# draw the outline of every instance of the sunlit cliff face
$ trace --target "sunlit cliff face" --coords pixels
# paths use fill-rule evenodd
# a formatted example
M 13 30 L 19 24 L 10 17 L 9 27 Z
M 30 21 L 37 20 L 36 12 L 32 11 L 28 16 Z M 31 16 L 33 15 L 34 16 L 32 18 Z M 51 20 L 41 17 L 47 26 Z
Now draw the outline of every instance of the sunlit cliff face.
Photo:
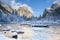
M 18 9 L 18 13 L 20 16 L 24 16 L 28 18 L 31 18 L 32 17 L 32 13 L 29 11 L 27 7 L 23 6 Z

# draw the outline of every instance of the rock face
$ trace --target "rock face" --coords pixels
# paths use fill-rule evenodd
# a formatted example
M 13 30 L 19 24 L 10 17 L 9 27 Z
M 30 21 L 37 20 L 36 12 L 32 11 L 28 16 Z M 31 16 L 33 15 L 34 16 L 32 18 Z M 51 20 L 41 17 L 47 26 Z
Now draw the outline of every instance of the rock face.
M 18 15 L 17 11 L 12 9 L 10 6 L 0 1 L 0 23 L 9 23 L 14 22 L 14 23 L 23 21 L 23 18 L 19 16 Z
M 13 9 L 8 5 L 4 3 L 3 4 L 0 0 L 0 10 L 1 10 L 5 13 L 11 13 Z
M 24 21 L 30 20 L 32 16 L 32 14 L 27 7 L 23 6 L 21 7 L 17 10 L 15 10 L 8 5 L 0 1 L 0 23 L 16 23 Z
M 26 6 L 21 6 L 20 8 L 19 6 L 18 13 L 21 17 L 22 16 L 29 18 L 33 17 L 32 16 L 32 14 Z
M 46 8 L 44 12 L 42 17 L 47 20 L 52 20 L 57 21 L 55 20 L 60 20 L 60 2 L 54 2 L 50 8 Z

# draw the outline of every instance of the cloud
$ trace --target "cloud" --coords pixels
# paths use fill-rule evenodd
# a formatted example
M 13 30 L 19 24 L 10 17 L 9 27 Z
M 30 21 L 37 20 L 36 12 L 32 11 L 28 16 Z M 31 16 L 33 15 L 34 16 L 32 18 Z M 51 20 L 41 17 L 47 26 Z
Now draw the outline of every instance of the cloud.
M 34 13 L 31 7 L 26 4 L 18 3 L 20 2 L 15 2 L 15 0 L 11 0 L 11 7 L 14 9 L 18 9 L 18 8 L 23 6 L 27 7 L 30 12 L 33 13 Z
M 11 5 L 12 8 L 17 10 L 19 7 L 26 6 L 31 13 L 34 13 L 31 7 L 26 4 L 22 4 L 21 2 L 16 2 L 16 0 L 3 0 L 3 2 L 7 2 L 6 3 Z M 29 1 L 31 0 L 27 0 L 25 1 Z
M 34 13 L 34 12 L 31 7 L 26 4 L 23 4 L 19 6 L 22 7 L 24 6 L 27 7 L 30 12 L 33 13 Z
M 11 0 L 0 0 L 3 2 L 9 4 Z
M 14 9 L 18 9 L 20 6 L 21 5 L 23 4 L 18 2 L 18 4 L 15 0 L 11 0 L 11 7 Z

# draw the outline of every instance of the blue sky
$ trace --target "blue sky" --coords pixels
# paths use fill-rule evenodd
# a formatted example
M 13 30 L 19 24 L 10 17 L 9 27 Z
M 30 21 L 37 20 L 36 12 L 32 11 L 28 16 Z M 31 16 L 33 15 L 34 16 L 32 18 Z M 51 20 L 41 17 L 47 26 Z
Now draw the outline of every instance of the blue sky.
M 19 3 L 26 4 L 31 7 L 34 12 L 33 14 L 34 16 L 38 16 L 42 15 L 45 9 L 45 8 L 50 7 L 51 7 L 52 3 L 57 0 L 15 0 L 15 2 Z M 12 0 L 8 1 L 10 0 L 7 0 L 8 2 L 10 4 L 9 2 Z M 6 0 L 5 0 L 5 1 L 6 1 Z
M 55 0 L 16 0 L 16 2 L 21 2 L 21 3 L 29 5 L 33 10 L 34 12 L 33 16 L 34 15 L 35 16 L 39 16 L 43 14 L 44 10 L 46 7 L 50 7 Z

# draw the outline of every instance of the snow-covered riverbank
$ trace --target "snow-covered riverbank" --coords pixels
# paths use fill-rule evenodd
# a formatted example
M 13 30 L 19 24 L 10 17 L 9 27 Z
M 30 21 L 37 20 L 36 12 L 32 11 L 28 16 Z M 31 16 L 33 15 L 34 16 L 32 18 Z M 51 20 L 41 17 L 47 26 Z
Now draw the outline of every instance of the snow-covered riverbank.
M 11 26 L 12 28 L 11 31 L 13 30 L 14 31 L 20 30 L 20 31 L 23 30 L 22 32 L 25 32 L 23 34 L 17 34 L 18 36 L 17 40 L 60 40 L 60 31 L 59 30 L 60 30 L 60 25 L 51 26 L 49 28 L 45 28 L 45 27 L 30 27 L 30 25 L 13 25 L 13 24 L 12 25 L 9 24 L 9 25 L 2 25 L 6 27 L 6 26 Z M 0 40 L 16 40 L 16 39 L 13 38 L 9 38 L 10 37 L 5 35 L 5 33 L 2 32 L 2 31 L 0 31 Z M 10 34 L 11 36 L 13 36 Z M 13 25 L 13 26 L 12 26 Z M 10 27 L 9 28 L 10 28 Z M 6 31 L 5 31 L 6 32 Z M 8 33 L 9 33 L 9 32 Z M 8 35 L 8 34 L 7 34 Z

